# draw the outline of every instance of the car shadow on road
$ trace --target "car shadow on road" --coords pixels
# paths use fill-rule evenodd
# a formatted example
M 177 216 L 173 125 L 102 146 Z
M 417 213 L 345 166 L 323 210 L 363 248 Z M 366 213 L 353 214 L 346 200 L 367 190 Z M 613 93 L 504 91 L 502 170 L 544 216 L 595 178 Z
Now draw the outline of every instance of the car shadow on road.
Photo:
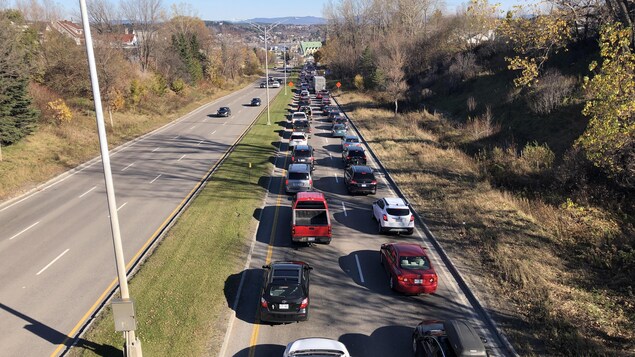
M 333 218 L 338 222 L 343 225 L 354 230 L 367 234 L 377 234 L 377 223 L 371 217 L 371 213 L 370 207 L 362 204 L 354 204 L 348 200 L 346 203 L 346 212 L 337 212 L 333 214 Z
M 225 281 L 223 290 L 228 308 L 234 310 L 236 317 L 242 321 L 253 324 L 257 321 L 257 305 L 262 285 L 264 270 L 250 268 L 238 273 L 228 276 Z M 238 301 L 236 301 L 238 291 L 241 279 L 243 279 L 243 286 Z
M 342 151 L 341 146 L 341 144 L 329 144 L 327 145 L 323 145 L 322 148 L 333 153 L 337 153 L 339 157 L 340 156 Z
M 408 356 L 412 355 L 411 344 L 411 339 L 413 327 L 398 325 L 391 325 L 377 328 L 370 336 L 358 333 L 349 333 L 341 335 L 339 339 L 347 348 L 351 356 L 377 357 L 394 356 Z
M 267 344 L 259 344 L 252 347 L 245 348 L 232 356 L 235 357 L 261 356 L 267 357 L 270 356 L 272 357 L 275 356 L 282 356 L 285 350 L 286 346 L 281 345 Z M 253 353 L 251 352 L 253 348 Z

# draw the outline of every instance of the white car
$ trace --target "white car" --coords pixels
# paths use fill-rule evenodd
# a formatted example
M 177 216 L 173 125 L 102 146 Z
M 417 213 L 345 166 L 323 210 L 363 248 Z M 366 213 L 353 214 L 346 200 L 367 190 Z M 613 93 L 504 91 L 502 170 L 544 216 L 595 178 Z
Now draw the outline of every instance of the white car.
M 372 218 L 378 222 L 378 232 L 381 233 L 392 231 L 403 232 L 408 235 L 414 234 L 414 216 L 411 211 L 410 208 L 402 198 L 383 198 L 372 203 Z
M 351 357 L 345 345 L 338 341 L 325 338 L 303 338 L 288 344 L 284 352 L 283 357 L 321 357 L 325 356 L 342 357 Z
M 295 146 L 300 145 L 308 145 L 308 141 L 307 134 L 303 132 L 292 132 L 292 133 L 289 139 L 289 150 L 292 150 Z
M 305 112 L 293 112 L 291 118 L 292 123 L 293 123 L 298 120 L 307 120 L 309 119 L 306 114 Z
M 280 88 L 280 83 L 276 81 L 272 81 L 270 85 L 271 88 Z

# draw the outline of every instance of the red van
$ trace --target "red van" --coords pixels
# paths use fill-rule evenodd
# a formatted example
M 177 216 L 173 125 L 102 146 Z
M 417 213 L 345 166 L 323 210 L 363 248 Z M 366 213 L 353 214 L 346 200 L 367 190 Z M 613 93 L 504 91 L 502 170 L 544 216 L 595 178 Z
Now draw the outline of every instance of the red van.
M 298 192 L 293 200 L 292 207 L 291 236 L 293 242 L 316 242 L 330 244 L 332 236 L 332 231 L 327 202 L 322 192 Z

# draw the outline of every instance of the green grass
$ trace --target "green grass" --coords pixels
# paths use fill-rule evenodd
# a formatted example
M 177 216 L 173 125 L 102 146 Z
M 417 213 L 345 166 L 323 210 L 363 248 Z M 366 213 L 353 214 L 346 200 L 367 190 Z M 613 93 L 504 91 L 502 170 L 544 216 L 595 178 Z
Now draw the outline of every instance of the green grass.
M 259 178 L 269 176 L 272 166 L 270 159 L 276 148 L 272 145 L 279 140 L 277 125 L 266 126 L 266 109 L 255 125 L 211 179 L 205 188 L 170 231 L 159 246 L 131 281 L 130 286 L 131 296 L 135 299 L 138 322 L 138 333 L 146 356 L 197 356 L 218 354 L 226 326 L 226 305 L 233 303 L 226 300 L 224 289 L 235 290 L 236 279 L 227 280 L 231 276 L 241 272 L 244 257 L 257 222 L 253 217 L 256 209 L 260 208 L 266 190 L 259 185 Z M 108 307 L 70 355 L 77 356 L 116 355 L 124 342 L 121 334 L 114 332 L 112 313 Z M 292 92 L 285 96 L 283 90 L 271 105 L 271 122 L 275 123 L 285 116 Z M 251 174 L 248 167 L 248 162 L 252 163 Z M 231 281 L 231 286 L 225 286 L 227 281 Z

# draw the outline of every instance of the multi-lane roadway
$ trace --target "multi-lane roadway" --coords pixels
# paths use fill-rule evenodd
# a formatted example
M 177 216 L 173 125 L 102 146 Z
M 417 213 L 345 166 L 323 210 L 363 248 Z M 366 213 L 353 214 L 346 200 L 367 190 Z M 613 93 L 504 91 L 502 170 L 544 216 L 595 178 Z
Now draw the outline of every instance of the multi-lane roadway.
M 0 206 L 0 356 L 52 356 L 60 354 L 94 311 L 115 286 L 114 258 L 101 161 L 96 159 L 51 181 L 36 191 Z M 252 97 L 266 98 L 264 90 L 255 83 L 220 99 L 216 100 L 149 134 L 111 151 L 111 161 L 125 257 L 129 266 L 153 239 L 217 162 L 251 124 L 264 107 L 248 107 Z M 220 106 L 230 106 L 233 115 L 227 118 L 212 116 Z M 280 89 L 272 89 L 272 97 Z
M 423 319 L 466 318 L 490 341 L 486 344 L 492 355 L 503 355 L 498 342 L 462 292 L 428 239 L 418 227 L 413 236 L 381 235 L 377 233 L 377 223 L 371 219 L 371 203 L 379 198 L 398 196 L 380 171 L 377 195 L 352 196 L 347 193 L 343 179 L 344 166 L 341 160 L 340 139 L 330 136 L 331 125 L 318 110 L 312 125 L 313 135 L 309 142 L 315 149 L 316 168 L 313 174 L 314 188 L 327 196 L 333 227 L 333 238 L 330 245 L 294 245 L 290 240 L 291 199 L 284 191 L 284 176 L 290 160 L 286 142 L 291 133 L 288 129 L 283 132 L 267 194 L 252 250 L 244 271 L 240 275 L 243 279 L 239 292 L 234 296 L 228 296 L 231 317 L 221 351 L 221 356 L 281 356 L 287 343 L 303 337 L 326 337 L 341 341 L 346 345 L 353 356 L 375 357 L 412 356 L 411 337 L 413 327 Z M 290 261 L 302 260 L 312 265 L 310 318 L 306 322 L 270 325 L 260 322 L 257 311 L 263 276 L 262 265 L 275 261 Z M 429 248 L 429 253 L 439 277 L 439 288 L 435 294 L 426 296 L 403 296 L 390 290 L 387 277 L 379 263 L 379 248 L 383 242 L 417 242 Z M 378 169 L 377 163 L 369 160 L 369 166 Z

